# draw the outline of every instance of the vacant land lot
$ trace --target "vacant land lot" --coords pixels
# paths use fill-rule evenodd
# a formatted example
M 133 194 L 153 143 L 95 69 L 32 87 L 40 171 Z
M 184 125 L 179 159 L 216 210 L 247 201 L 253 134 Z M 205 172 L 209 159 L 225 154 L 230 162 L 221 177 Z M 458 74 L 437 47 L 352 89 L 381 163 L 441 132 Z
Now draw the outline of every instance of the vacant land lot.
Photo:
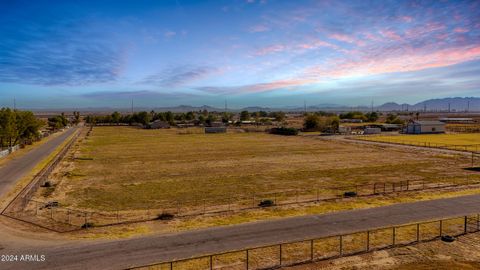
M 452 149 L 457 150 L 476 151 L 476 152 L 480 151 L 480 134 L 476 133 L 471 133 L 467 134 L 433 134 L 411 135 L 380 136 L 365 136 L 360 138 L 364 140 L 369 140 L 382 142 L 395 143 L 414 145 L 430 147 L 435 147 Z
M 66 164 L 53 178 L 55 189 L 41 195 L 70 206 L 83 209 L 111 211 L 116 210 L 137 210 L 163 207 L 164 201 L 202 199 L 209 199 L 209 203 L 215 203 L 216 198 L 222 198 L 245 194 L 311 188 L 379 182 L 384 181 L 421 180 L 452 183 L 474 178 L 476 173 L 463 170 L 470 163 L 455 156 L 435 156 L 418 153 L 412 155 L 410 151 L 373 146 L 324 141 L 314 138 L 277 136 L 261 133 L 202 134 L 191 132 L 180 134 L 178 130 L 145 130 L 126 127 L 95 127 L 90 137 L 82 141 L 76 152 L 74 161 Z

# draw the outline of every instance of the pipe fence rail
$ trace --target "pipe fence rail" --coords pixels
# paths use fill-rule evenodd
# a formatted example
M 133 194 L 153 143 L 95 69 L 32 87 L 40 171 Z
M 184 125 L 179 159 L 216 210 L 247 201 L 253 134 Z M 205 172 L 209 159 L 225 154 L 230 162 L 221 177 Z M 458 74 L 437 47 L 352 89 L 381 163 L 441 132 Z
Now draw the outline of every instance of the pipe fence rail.
M 480 185 L 480 181 L 466 181 L 462 183 L 434 183 L 423 181 L 401 181 L 397 182 L 380 182 L 371 184 L 322 188 L 289 190 L 280 192 L 275 192 L 252 194 L 248 196 L 224 197 L 178 201 L 161 201 L 162 208 L 152 208 L 143 210 L 127 211 L 108 211 L 103 212 L 74 209 L 53 201 L 43 201 L 31 199 L 23 199 L 24 206 L 22 211 L 9 212 L 10 216 L 60 232 L 67 232 L 97 226 L 106 226 L 155 220 L 168 220 L 174 218 L 183 218 L 204 215 L 225 214 L 264 208 L 300 204 L 316 203 L 371 196 L 393 194 L 404 192 L 447 188 Z M 272 205 L 262 206 L 261 202 L 270 201 Z M 355 196 L 345 196 L 350 192 L 355 192 Z
M 37 190 L 47 182 L 50 175 L 75 143 L 81 132 L 77 130 L 77 132 L 61 150 L 55 156 L 45 167 L 40 170 L 34 177 L 15 197 L 7 206 L 2 212 L 3 215 L 13 217 L 23 216 L 22 213 L 27 208 L 29 203 L 34 200 L 32 198 Z
M 165 269 L 174 270 L 178 269 L 185 270 L 193 269 L 198 270 L 233 269 L 259 270 L 273 269 L 315 262 L 330 259 L 367 253 L 372 251 L 410 245 L 422 242 L 437 240 L 447 235 L 455 237 L 466 234 L 480 231 L 480 214 L 476 214 L 445 219 L 414 223 L 397 226 L 384 227 L 351 233 L 296 241 L 242 249 L 225 252 L 146 265 L 133 267 L 128 269 L 154 269 L 161 270 Z
M 391 139 L 386 135 L 375 135 L 376 137 L 374 138 L 368 135 L 358 135 L 354 137 L 356 138 L 350 137 L 350 139 L 376 142 L 392 144 L 413 146 L 429 148 L 437 148 L 442 149 L 459 151 L 466 152 L 471 152 L 476 154 L 480 154 L 480 144 L 454 144 L 440 143 L 415 141 L 403 140 L 398 140 L 393 138 L 393 135 Z

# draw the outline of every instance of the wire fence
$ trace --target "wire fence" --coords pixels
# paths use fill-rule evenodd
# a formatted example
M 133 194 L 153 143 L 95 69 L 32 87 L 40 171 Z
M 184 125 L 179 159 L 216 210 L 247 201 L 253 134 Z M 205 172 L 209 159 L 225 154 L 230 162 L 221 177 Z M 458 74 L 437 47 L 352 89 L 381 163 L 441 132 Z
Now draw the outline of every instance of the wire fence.
M 421 242 L 437 240 L 443 237 L 447 240 L 464 234 L 478 232 L 480 228 L 480 214 L 452 218 L 387 227 L 377 228 L 370 230 L 351 233 L 276 244 L 242 249 L 190 258 L 176 260 L 135 267 L 129 269 L 155 269 L 160 270 L 167 269 L 172 270 L 176 269 L 189 270 L 240 269 L 253 270 L 272 269 L 310 263 L 330 259 L 367 253 L 372 251 L 415 244 Z
M 265 208 L 299 204 L 317 203 L 362 197 L 391 194 L 405 192 L 438 189 L 467 186 L 480 185 L 480 181 L 472 180 L 460 183 L 434 183 L 423 181 L 382 182 L 364 185 L 342 186 L 323 188 L 289 190 L 285 191 L 256 194 L 250 196 L 226 197 L 177 201 L 161 201 L 162 208 L 154 208 L 132 211 L 122 210 L 105 212 L 81 210 L 62 205 L 55 201 L 43 201 L 31 199 L 26 200 L 22 210 L 10 213 L 12 217 L 59 232 L 67 232 L 96 226 L 97 227 L 155 220 L 166 220 L 204 215 L 226 214 Z
M 378 136 L 374 137 L 366 135 L 359 135 L 354 138 L 355 139 L 369 141 L 385 143 L 392 144 L 413 146 L 429 148 L 437 148 L 451 150 L 459 151 L 477 153 L 475 154 L 480 154 L 480 144 L 453 144 L 441 143 L 416 141 L 404 140 L 399 139 L 394 136 Z
M 37 190 L 47 182 L 48 178 L 53 171 L 65 156 L 68 152 L 70 148 L 74 145 L 81 132 L 77 132 L 52 160 L 34 176 L 34 177 L 16 196 L 7 206 L 2 212 L 3 215 L 10 216 L 18 216 L 18 214 L 23 212 L 24 210 L 32 200 L 32 198 Z

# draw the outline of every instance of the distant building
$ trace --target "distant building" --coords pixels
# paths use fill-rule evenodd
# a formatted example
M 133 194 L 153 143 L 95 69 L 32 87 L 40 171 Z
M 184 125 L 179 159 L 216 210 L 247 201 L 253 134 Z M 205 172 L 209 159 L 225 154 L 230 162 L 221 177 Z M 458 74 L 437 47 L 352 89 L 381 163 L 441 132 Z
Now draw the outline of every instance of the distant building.
M 149 124 L 149 128 L 154 129 L 163 129 L 170 128 L 170 124 L 167 122 L 159 120 L 157 120 Z
M 409 134 L 430 134 L 441 133 L 445 133 L 445 123 L 438 121 L 412 121 L 407 124 L 406 133 Z
M 376 127 L 366 127 L 364 130 L 363 134 L 368 135 L 375 134 L 379 134 L 381 133 L 381 129 Z
M 338 130 L 340 134 L 344 134 L 348 135 L 352 133 L 352 128 L 349 126 L 339 126 L 339 129 Z
M 345 123 L 363 123 L 363 120 L 361 119 L 341 119 L 340 122 Z
M 466 124 L 475 123 L 474 119 L 472 118 L 440 118 L 439 120 L 440 122 L 449 123 L 457 123 Z
M 225 133 L 227 132 L 227 128 L 224 126 L 222 127 L 205 127 L 205 133 Z

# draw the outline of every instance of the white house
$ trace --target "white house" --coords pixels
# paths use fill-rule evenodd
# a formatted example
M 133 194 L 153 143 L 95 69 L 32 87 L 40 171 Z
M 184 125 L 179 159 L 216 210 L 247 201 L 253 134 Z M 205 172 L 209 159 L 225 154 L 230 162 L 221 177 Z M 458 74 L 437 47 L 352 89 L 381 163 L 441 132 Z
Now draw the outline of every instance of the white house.
M 445 123 L 438 121 L 412 121 L 407 124 L 406 133 L 409 134 L 428 134 L 441 133 L 445 133 Z

